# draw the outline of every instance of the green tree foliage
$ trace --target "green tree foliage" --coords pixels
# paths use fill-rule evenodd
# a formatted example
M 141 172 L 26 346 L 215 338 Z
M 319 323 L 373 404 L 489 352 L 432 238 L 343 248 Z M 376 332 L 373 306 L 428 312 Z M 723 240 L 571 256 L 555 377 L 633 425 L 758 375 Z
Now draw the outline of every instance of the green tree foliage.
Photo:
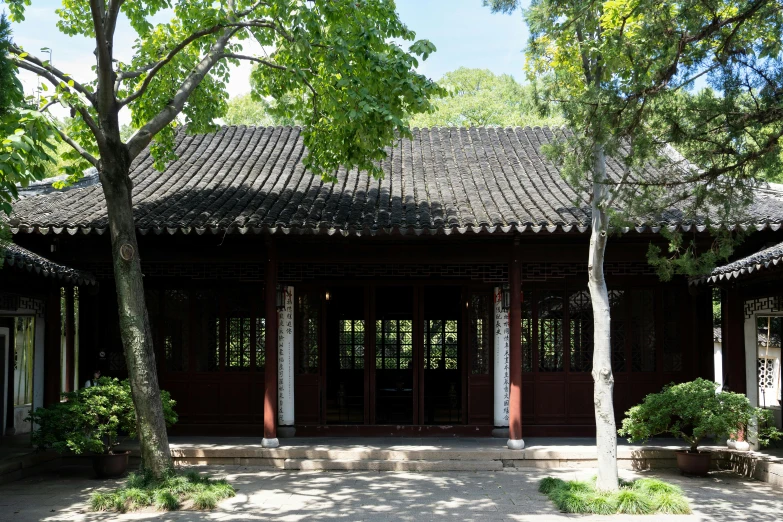
M 29 417 L 38 426 L 32 436 L 32 443 L 39 448 L 50 448 L 60 452 L 69 451 L 79 455 L 86 451 L 94 453 L 110 453 L 116 445 L 120 443 L 120 434 L 132 438 L 136 438 L 137 428 L 136 415 L 128 380 L 120 381 L 115 378 L 101 377 L 94 386 L 62 394 L 64 401 L 56 403 L 44 408 L 37 408 Z M 163 410 L 167 425 L 172 425 L 178 420 L 174 409 L 175 401 L 170 398 L 168 392 L 161 391 Z
M 459 126 L 499 126 L 504 127 L 527 126 L 562 125 L 562 120 L 550 112 L 548 107 L 536 103 L 533 84 L 521 85 L 510 75 L 497 75 L 486 69 L 462 68 L 446 73 L 437 83 L 448 91 L 448 95 L 434 99 L 435 112 L 418 114 L 412 117 L 410 123 L 414 127 Z
M 0 210 L 10 215 L 12 201 L 18 197 L 17 185 L 26 186 L 32 181 L 43 179 L 54 159 L 53 152 L 56 145 L 54 130 L 46 118 L 32 107 L 24 97 L 22 86 L 16 75 L 17 67 L 8 54 L 12 46 L 10 26 L 4 14 L 0 13 Z M 0 220 L 0 229 L 4 226 Z
M 315 174 L 331 180 L 339 166 L 358 168 L 379 177 L 385 149 L 400 136 L 411 136 L 406 117 L 432 110 L 431 97 L 445 94 L 437 85 L 414 69 L 436 49 L 429 41 L 420 39 L 400 21 L 391 0 L 136 0 L 62 0 L 57 28 L 66 35 L 86 37 L 95 42 L 94 78 L 76 78 L 12 44 L 8 48 L 16 67 L 36 73 L 51 86 L 42 103 L 59 103 L 70 108 L 73 116 L 67 129 L 58 129 L 61 138 L 72 147 L 65 168 L 73 182 L 91 165 L 98 170 L 107 208 L 122 341 L 139 425 L 138 433 L 143 466 L 159 478 L 172 466 L 160 396 L 133 215 L 129 170 L 132 161 L 148 147 L 158 169 L 174 159 L 175 128 L 184 123 L 189 133 L 212 131 L 227 111 L 229 66 L 246 60 L 256 65 L 251 84 L 255 99 L 275 99 L 269 114 L 303 123 L 302 137 L 308 151 L 303 163 Z M 113 57 L 115 30 L 121 18 L 135 31 L 134 54 L 127 62 Z M 22 20 L 30 0 L 6 0 L 13 20 Z M 135 133 L 124 142 L 118 115 L 127 107 Z M 249 41 L 273 51 L 258 57 L 242 50 Z
M 752 441 L 765 445 L 772 439 L 778 439 L 782 435 L 776 430 L 770 410 L 752 407 L 748 399 L 744 394 L 724 391 L 717 393 L 718 383 L 699 378 L 694 381 L 664 387 L 661 392 L 648 395 L 641 404 L 634 406 L 627 412 L 619 434 L 628 438 L 629 442 L 645 442 L 655 435 L 669 435 L 687 442 L 691 451 L 697 451 L 698 446 L 705 437 L 713 436 L 722 437 L 736 437 L 740 431 L 747 433 L 753 419 L 757 419 L 760 427 L 751 435 Z
M 289 117 L 280 117 L 272 114 L 272 109 L 277 103 L 273 100 L 268 100 L 264 98 L 256 99 L 249 93 L 228 99 L 228 108 L 223 120 L 228 125 L 267 126 L 290 126 L 299 125 L 300 123 Z

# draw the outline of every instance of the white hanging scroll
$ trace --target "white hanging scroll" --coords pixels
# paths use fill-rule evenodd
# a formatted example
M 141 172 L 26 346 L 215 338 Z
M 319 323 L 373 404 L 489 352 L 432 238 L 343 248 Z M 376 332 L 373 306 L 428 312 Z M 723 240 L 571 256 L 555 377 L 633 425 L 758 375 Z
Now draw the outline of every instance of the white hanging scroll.
M 509 427 L 509 393 L 510 385 L 509 362 L 509 344 L 510 338 L 508 312 L 502 310 L 502 292 L 500 288 L 495 288 L 494 298 L 494 331 L 495 335 L 494 344 L 494 423 L 495 427 Z
M 295 287 L 286 287 L 284 307 L 278 315 L 279 319 L 278 330 L 278 425 L 283 426 L 293 426 L 295 421 L 294 401 L 294 288 Z

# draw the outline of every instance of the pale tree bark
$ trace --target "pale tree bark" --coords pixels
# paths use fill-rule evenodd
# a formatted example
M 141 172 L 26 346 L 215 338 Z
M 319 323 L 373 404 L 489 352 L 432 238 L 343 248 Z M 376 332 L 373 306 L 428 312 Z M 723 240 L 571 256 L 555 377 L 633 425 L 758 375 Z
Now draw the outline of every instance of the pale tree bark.
M 594 148 L 593 159 L 594 163 L 591 232 L 588 264 L 589 286 L 594 320 L 594 344 L 592 374 L 594 382 L 594 397 L 596 428 L 597 461 L 598 465 L 597 488 L 606 491 L 619 490 L 617 460 L 617 435 L 613 402 L 613 387 L 614 383 L 611 360 L 611 321 L 608 291 L 604 275 L 604 262 L 605 250 L 608 237 L 608 219 L 605 207 L 607 195 L 605 156 L 603 146 L 598 145 Z

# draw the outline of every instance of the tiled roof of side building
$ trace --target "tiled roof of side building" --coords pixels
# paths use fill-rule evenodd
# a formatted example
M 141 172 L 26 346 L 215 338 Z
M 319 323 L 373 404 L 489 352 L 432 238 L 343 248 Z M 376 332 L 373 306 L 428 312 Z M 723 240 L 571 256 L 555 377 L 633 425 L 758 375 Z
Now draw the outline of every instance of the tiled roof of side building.
M 178 133 L 176 144 L 177 159 L 161 173 L 155 170 L 148 151 L 136 158 L 131 170 L 136 224 L 141 233 L 217 233 L 232 232 L 357 234 L 412 233 L 418 234 L 489 233 L 588 230 L 591 211 L 586 197 L 578 195 L 562 178 L 557 168 L 541 153 L 541 146 L 552 141 L 556 128 L 449 128 L 415 129 L 413 140 L 401 139 L 381 164 L 385 178 L 376 181 L 360 171 L 339 169 L 336 183 L 325 183 L 305 170 L 302 161 L 306 152 L 299 128 L 229 126 L 213 134 L 189 135 Z M 98 178 L 94 173 L 90 179 L 64 191 L 36 189 L 16 204 L 10 222 L 13 232 L 103 233 L 108 225 L 106 206 Z M 783 220 L 783 194 L 761 191 L 751 210 L 750 226 L 778 228 Z M 673 208 L 657 220 L 640 221 L 635 230 L 656 232 L 661 226 L 702 229 L 703 220 L 682 218 L 682 212 Z M 613 158 L 608 160 L 609 175 L 620 177 L 623 166 Z
M 763 249 L 748 256 L 736 260 L 730 263 L 717 267 L 707 276 L 693 279 L 691 283 L 713 283 L 718 281 L 735 279 L 778 266 L 783 260 L 783 243 L 779 243 Z
M 88 272 L 71 268 L 54 262 L 11 242 L 4 240 L 0 240 L 0 257 L 6 266 L 40 275 L 46 277 L 60 280 L 67 283 L 77 285 L 93 285 L 97 284 L 95 277 Z

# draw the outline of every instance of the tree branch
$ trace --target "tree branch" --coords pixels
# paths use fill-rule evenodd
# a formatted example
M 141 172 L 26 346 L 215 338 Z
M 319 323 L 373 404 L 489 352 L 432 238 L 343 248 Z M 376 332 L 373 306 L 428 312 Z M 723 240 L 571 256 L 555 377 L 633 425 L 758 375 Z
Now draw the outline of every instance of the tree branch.
M 223 35 L 212 45 L 211 49 L 182 83 L 169 104 L 137 131 L 127 144 L 131 161 L 151 142 L 153 136 L 174 120 L 176 116 L 180 113 L 189 97 L 217 62 L 223 58 L 223 52 L 228 42 L 238 28 L 225 29 Z
M 232 35 L 240 28 L 247 27 L 258 27 L 276 29 L 277 25 L 270 21 L 258 21 L 240 23 L 220 24 L 194 32 L 178 44 L 161 60 L 153 64 L 139 89 L 127 97 L 118 102 L 121 107 L 130 103 L 142 96 L 149 86 L 155 75 L 179 53 L 190 44 L 196 40 L 205 36 L 216 33 L 224 29 L 235 28 Z
M 58 87 L 60 83 L 64 83 L 79 93 L 85 96 L 90 103 L 94 105 L 94 95 L 86 87 L 75 80 L 65 73 L 50 65 L 45 65 L 40 59 L 28 53 L 22 58 L 20 56 L 26 52 L 14 45 L 10 45 L 9 49 L 12 55 L 16 56 L 17 60 L 17 66 L 46 78 L 53 86 Z M 73 85 L 69 85 L 71 81 Z
M 99 160 L 97 159 L 84 149 L 76 142 L 65 133 L 61 130 L 55 126 L 55 130 L 63 141 L 64 141 L 70 146 L 86 160 L 90 162 L 95 168 L 99 168 Z
M 113 78 L 114 74 L 112 58 L 111 39 L 107 38 L 106 34 L 105 17 L 105 4 L 103 0 L 90 0 L 90 8 L 92 16 L 95 35 L 96 47 L 95 51 L 97 58 L 97 77 L 96 108 L 100 114 L 107 114 L 115 100 L 113 89 Z

